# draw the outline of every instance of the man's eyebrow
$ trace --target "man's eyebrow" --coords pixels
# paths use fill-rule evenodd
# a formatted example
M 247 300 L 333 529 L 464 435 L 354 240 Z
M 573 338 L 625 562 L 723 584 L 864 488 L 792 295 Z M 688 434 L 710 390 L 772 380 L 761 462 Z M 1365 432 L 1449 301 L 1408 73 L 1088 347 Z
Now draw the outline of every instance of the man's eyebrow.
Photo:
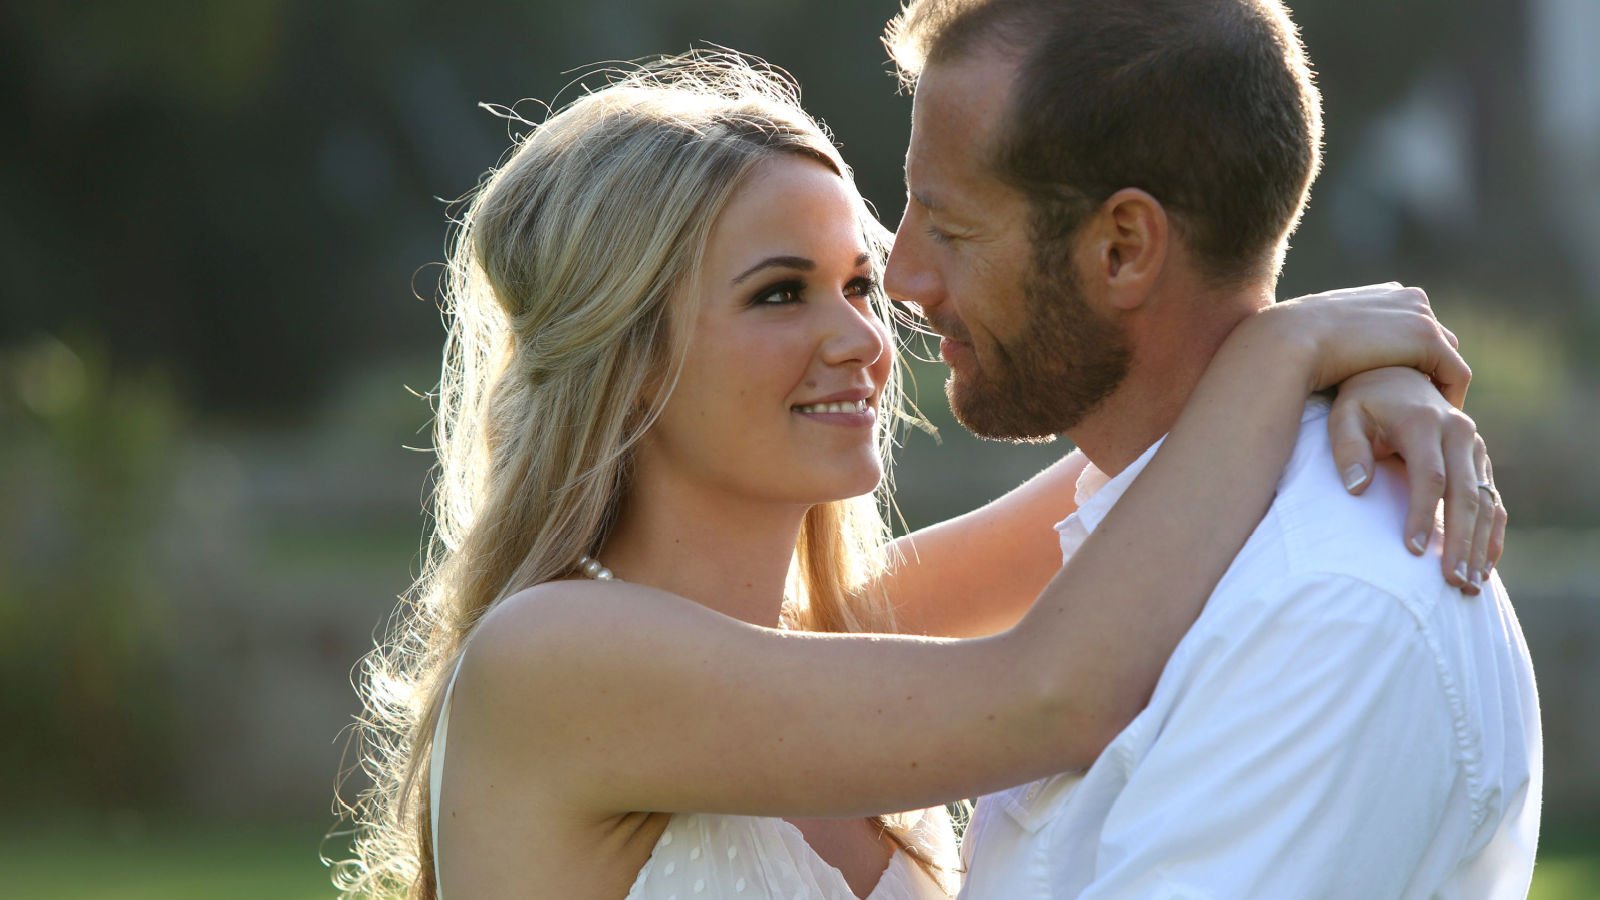
M 943 207 L 930 198 L 924 193 L 914 190 L 908 189 L 908 194 L 920 205 L 926 209 L 937 212 L 944 211 Z
M 816 268 L 816 263 L 808 258 L 792 256 L 774 256 L 763 260 L 733 279 L 731 284 L 736 286 L 761 270 L 775 267 L 811 271 Z

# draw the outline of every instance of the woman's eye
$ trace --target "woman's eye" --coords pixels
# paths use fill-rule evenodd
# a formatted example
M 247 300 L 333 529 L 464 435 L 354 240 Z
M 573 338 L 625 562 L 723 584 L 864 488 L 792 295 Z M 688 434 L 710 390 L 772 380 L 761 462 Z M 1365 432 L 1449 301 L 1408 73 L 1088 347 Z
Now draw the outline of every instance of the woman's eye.
M 879 287 L 879 283 L 875 278 L 863 276 L 854 279 L 847 284 L 845 290 L 846 296 L 855 297 L 867 297 L 876 293 Z
M 766 287 L 752 298 L 751 305 L 780 305 L 796 303 L 800 302 L 804 286 L 798 281 L 788 281 Z

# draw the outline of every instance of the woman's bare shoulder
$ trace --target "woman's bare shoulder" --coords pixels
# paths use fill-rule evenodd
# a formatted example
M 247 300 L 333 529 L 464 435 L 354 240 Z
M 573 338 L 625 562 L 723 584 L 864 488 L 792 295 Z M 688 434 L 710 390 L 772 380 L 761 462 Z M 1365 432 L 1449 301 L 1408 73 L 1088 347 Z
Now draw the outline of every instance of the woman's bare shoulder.
M 541 676 L 554 670 L 561 675 L 605 666 L 637 641 L 649 641 L 650 632 L 683 627 L 698 616 L 716 615 L 686 598 L 655 588 L 617 580 L 570 579 L 546 582 L 518 591 L 495 604 L 474 629 L 464 670 L 477 670 L 476 682 L 497 685 Z
M 452 730 L 474 736 L 499 757 L 527 761 L 530 754 L 560 754 L 571 726 L 596 714 L 596 696 L 638 675 L 630 669 L 642 652 L 638 632 L 655 627 L 663 614 L 658 608 L 683 598 L 635 584 L 574 579 L 547 582 L 518 591 L 496 603 L 474 627 L 462 659 L 454 693 Z M 546 739 L 528 740 L 535 733 Z
M 549 633 L 552 629 L 614 627 L 633 619 L 687 614 L 694 608 L 703 612 L 704 608 L 681 596 L 652 587 L 619 580 L 595 580 L 578 578 L 549 581 L 520 590 L 495 604 L 474 629 L 473 644 L 499 636 L 519 643 Z

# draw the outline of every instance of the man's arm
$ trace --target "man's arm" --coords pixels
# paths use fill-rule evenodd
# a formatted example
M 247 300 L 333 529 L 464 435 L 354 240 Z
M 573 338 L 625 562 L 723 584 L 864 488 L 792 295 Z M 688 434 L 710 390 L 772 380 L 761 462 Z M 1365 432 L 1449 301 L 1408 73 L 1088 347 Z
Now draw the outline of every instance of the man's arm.
M 1400 600 L 1347 575 L 1300 576 L 1269 602 L 1241 607 L 1232 621 L 1239 629 L 1195 645 L 1194 678 L 1171 686 L 1181 692 L 1159 733 L 1132 771 L 1104 826 L 1096 877 L 1082 898 L 1401 897 L 1437 830 L 1452 789 L 1458 789 L 1458 738 L 1431 644 Z

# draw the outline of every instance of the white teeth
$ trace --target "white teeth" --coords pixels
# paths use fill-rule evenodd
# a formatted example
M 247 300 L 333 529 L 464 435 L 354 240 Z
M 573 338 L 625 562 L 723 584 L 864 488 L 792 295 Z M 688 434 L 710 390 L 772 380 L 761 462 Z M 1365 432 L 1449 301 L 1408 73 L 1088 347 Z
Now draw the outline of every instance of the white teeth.
M 795 410 L 801 413 L 850 413 L 866 411 L 867 405 L 865 399 L 861 401 L 825 403 L 797 406 Z

